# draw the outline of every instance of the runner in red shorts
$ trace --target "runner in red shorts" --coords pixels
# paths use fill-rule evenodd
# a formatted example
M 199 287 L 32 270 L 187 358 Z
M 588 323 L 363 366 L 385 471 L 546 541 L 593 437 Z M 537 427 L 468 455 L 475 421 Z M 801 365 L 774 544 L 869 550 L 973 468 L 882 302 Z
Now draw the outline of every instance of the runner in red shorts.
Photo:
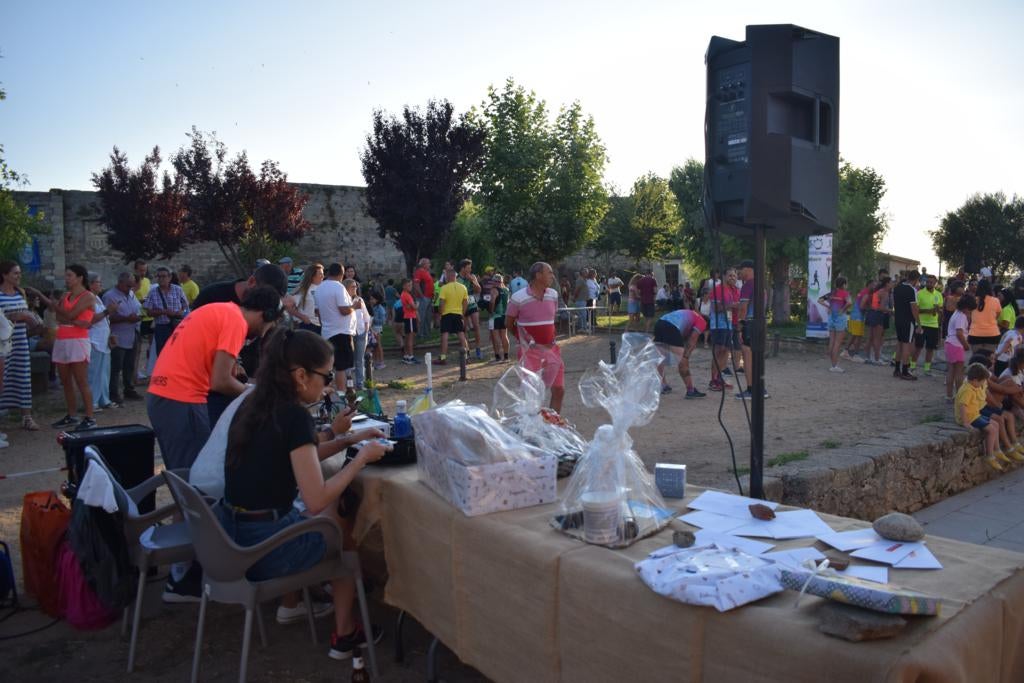
M 558 294 L 551 286 L 555 278 L 553 270 L 549 264 L 537 261 L 529 270 L 529 285 L 511 296 L 506 313 L 506 324 L 518 341 L 518 357 L 524 367 L 541 375 L 545 384 L 551 391 L 550 408 L 560 413 L 564 394 L 564 367 L 555 338 L 555 317 L 558 304 Z

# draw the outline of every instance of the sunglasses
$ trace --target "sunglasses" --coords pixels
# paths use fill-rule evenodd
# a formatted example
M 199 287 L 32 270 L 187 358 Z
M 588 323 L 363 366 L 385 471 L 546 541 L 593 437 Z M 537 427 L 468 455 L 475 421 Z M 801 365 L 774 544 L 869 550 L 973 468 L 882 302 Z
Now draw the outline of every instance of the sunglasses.
M 313 374 L 318 375 L 323 378 L 326 384 L 331 384 L 334 380 L 336 375 L 335 371 L 332 370 L 327 373 L 323 373 L 315 370 L 307 369 L 306 368 L 306 372 Z M 291 372 L 297 370 L 301 368 L 292 368 Z

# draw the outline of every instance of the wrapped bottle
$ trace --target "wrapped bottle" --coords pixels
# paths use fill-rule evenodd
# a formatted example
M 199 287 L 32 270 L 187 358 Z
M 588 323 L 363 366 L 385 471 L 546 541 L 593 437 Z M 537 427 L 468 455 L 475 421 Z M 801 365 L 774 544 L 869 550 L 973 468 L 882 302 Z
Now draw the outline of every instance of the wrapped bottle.
M 396 403 L 396 414 L 393 423 L 393 437 L 397 439 L 402 438 L 406 438 L 412 435 L 412 426 L 411 421 L 406 412 L 406 400 L 398 400 Z

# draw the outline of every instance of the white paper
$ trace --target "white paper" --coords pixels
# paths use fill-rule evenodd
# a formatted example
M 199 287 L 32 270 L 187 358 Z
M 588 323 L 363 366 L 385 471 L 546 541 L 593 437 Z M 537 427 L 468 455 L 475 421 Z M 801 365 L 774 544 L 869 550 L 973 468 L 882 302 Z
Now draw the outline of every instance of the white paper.
M 807 571 L 807 569 L 804 565 L 804 561 L 811 560 L 817 561 L 824 559 L 825 555 L 813 547 L 806 547 L 782 551 L 777 551 L 769 553 L 765 553 L 762 557 L 770 559 L 787 568 Z
M 854 550 L 876 544 L 883 540 L 872 528 L 863 529 L 825 534 L 817 536 L 819 540 L 841 551 L 847 551 Z
M 882 584 L 888 584 L 888 567 L 883 567 L 860 565 L 850 565 L 846 570 L 836 571 L 840 576 L 850 576 Z
M 705 529 L 701 529 L 695 533 L 696 545 L 707 545 L 712 543 L 724 548 L 736 548 L 752 555 L 759 555 L 774 547 L 774 545 L 767 543 L 744 538 L 724 533 L 716 532 Z
M 748 507 L 753 504 L 762 504 L 774 510 L 780 505 L 776 502 L 760 500 L 721 492 L 708 490 L 704 492 L 687 506 L 695 510 L 702 510 L 744 519 L 752 518 Z
M 722 533 L 726 533 L 745 524 L 746 520 L 702 510 L 699 510 L 679 516 L 679 519 L 694 526 L 710 531 Z
M 916 548 L 912 551 L 895 565 L 895 569 L 943 569 L 941 564 L 928 548 L 921 544 L 921 548 Z
M 882 540 L 883 541 L 858 549 L 850 554 L 854 557 L 870 560 L 886 564 L 895 565 L 912 552 L 925 548 L 922 543 L 913 543 Z
M 796 510 L 776 513 L 776 518 L 772 520 L 763 520 L 751 519 L 742 526 L 728 530 L 733 535 L 764 537 L 782 540 L 809 537 L 832 533 L 832 529 L 812 510 Z

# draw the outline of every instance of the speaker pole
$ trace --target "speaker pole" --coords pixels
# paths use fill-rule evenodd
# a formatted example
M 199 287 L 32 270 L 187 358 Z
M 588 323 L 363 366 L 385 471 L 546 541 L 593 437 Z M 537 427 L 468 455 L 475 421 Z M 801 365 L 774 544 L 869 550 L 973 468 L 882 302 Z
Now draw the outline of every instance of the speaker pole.
M 754 308 L 753 333 L 751 339 L 751 378 L 748 383 L 751 391 L 751 440 L 750 463 L 750 497 L 764 499 L 763 478 L 764 431 L 764 418 L 766 317 L 766 249 L 765 226 L 759 223 L 754 226 L 755 257 L 754 280 Z

